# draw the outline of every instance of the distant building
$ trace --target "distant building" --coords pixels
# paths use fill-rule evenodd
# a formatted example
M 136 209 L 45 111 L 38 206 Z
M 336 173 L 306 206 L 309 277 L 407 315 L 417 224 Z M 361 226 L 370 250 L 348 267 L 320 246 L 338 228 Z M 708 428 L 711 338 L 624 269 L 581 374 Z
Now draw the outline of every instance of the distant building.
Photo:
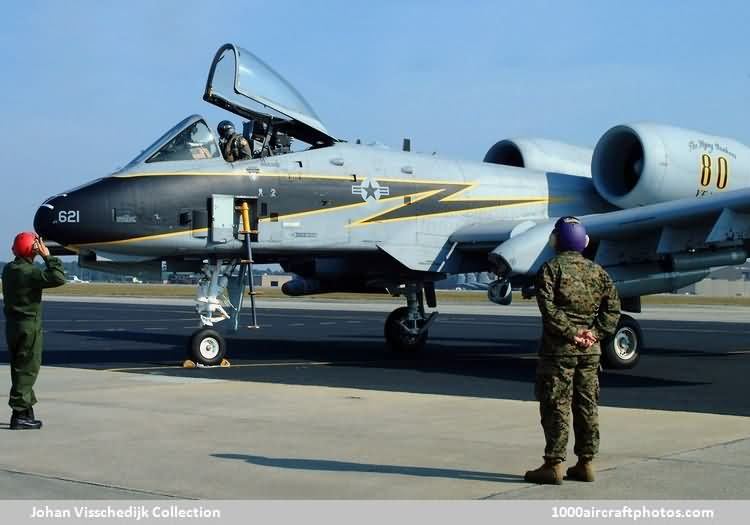
M 263 288 L 280 288 L 285 283 L 293 279 L 295 277 L 290 274 L 272 274 L 264 273 L 261 277 L 261 281 L 260 286 Z
M 683 288 L 677 291 L 677 293 L 705 296 L 718 297 L 750 297 L 750 265 L 742 265 L 744 266 L 727 267 L 712 271 L 707 278 L 692 285 Z

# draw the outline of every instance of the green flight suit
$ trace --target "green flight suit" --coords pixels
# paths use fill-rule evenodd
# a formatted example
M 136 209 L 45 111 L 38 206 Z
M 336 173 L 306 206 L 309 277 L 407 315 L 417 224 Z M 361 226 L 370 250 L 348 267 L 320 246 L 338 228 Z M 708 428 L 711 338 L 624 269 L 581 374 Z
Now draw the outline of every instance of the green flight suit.
M 615 332 L 620 316 L 620 300 L 612 280 L 603 268 L 574 251 L 566 251 L 557 255 L 541 267 L 536 278 L 537 300 L 542 316 L 543 329 L 539 360 L 536 373 L 535 395 L 540 404 L 541 423 L 546 437 L 545 458 L 554 462 L 565 460 L 569 431 L 569 416 L 572 408 L 575 439 L 575 455 L 589 460 L 598 453 L 599 443 L 598 409 L 599 393 L 599 380 L 598 373 L 601 351 L 599 342 L 585 350 L 575 344 L 574 338 L 581 329 L 590 329 L 599 340 L 607 338 Z
M 6 321 L 6 337 L 10 358 L 11 379 L 12 383 L 9 398 L 9 405 L 15 411 L 24 411 L 32 407 L 37 402 L 33 389 L 41 365 L 43 337 L 42 330 L 41 302 L 43 289 L 60 286 L 66 282 L 62 263 L 58 258 L 50 256 L 44 259 L 47 268 L 43 269 L 20 257 L 4 267 L 2 274 L 2 283 L 4 306 Z

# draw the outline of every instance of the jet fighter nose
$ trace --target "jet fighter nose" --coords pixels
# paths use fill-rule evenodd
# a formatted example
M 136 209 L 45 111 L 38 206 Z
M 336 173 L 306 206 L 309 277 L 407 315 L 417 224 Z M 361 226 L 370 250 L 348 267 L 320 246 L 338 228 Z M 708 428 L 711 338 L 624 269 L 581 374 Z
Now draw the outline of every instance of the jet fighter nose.
M 51 201 L 55 199 L 50 199 L 40 206 L 35 215 L 33 225 L 36 233 L 46 240 L 60 241 L 55 237 L 58 232 L 55 226 L 56 222 L 54 219 L 54 206 Z

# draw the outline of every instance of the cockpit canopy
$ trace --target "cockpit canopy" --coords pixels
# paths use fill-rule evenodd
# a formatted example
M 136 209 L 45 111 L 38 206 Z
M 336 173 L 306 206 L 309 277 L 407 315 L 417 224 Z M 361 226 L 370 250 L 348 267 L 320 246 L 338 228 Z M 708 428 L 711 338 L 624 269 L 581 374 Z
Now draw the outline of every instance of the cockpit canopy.
M 284 145 L 289 146 L 289 136 L 316 147 L 331 145 L 337 141 L 328 132 L 312 108 L 296 90 L 282 77 L 252 53 L 231 44 L 225 44 L 217 52 L 211 66 L 203 99 L 249 120 L 250 128 L 263 130 L 267 133 L 266 142 L 258 155 L 284 152 Z M 175 125 L 118 172 L 129 170 L 138 165 L 143 169 L 153 163 L 192 160 L 223 160 L 217 141 L 201 115 L 192 115 Z
M 328 132 L 312 108 L 293 86 L 260 59 L 248 51 L 232 44 L 225 44 L 217 52 L 211 66 L 203 98 L 211 103 L 247 119 L 267 121 L 276 130 L 314 146 L 329 145 L 336 141 Z
M 196 160 L 214 158 L 218 158 L 220 154 L 213 135 L 205 122 L 201 119 L 192 123 L 170 140 L 150 157 L 146 159 L 145 163 L 184 160 Z
M 193 115 L 184 119 L 170 129 L 142 152 L 120 171 L 124 171 L 143 163 L 147 164 L 161 162 L 190 160 L 221 159 L 219 149 L 213 134 L 201 115 Z

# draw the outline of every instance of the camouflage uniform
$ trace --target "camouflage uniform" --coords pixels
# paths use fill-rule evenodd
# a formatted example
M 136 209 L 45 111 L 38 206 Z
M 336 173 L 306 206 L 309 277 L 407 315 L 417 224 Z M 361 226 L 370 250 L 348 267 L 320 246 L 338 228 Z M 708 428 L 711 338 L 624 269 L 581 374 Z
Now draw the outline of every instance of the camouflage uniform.
M 253 158 L 252 150 L 248 141 L 241 134 L 235 133 L 226 140 L 221 140 L 220 143 L 222 153 L 226 161 L 231 162 L 246 160 Z
M 37 401 L 33 389 L 41 365 L 42 351 L 42 330 L 41 307 L 42 289 L 56 287 L 66 283 L 62 263 L 58 258 L 50 256 L 45 258 L 46 269 L 42 269 L 25 259 L 19 257 L 4 267 L 2 274 L 2 284 L 6 325 L 6 338 L 10 355 L 11 387 L 9 398 L 9 405 L 14 411 L 21 412 L 32 408 Z
M 565 460 L 569 431 L 569 416 L 572 406 L 575 441 L 575 454 L 581 458 L 590 459 L 597 454 L 599 445 L 598 411 L 599 389 L 598 373 L 601 351 L 599 342 L 585 350 L 577 346 L 573 339 L 581 329 L 590 329 L 599 341 L 613 334 L 616 329 L 620 313 L 619 297 L 611 279 L 603 268 L 574 251 L 563 251 L 543 265 L 536 276 L 537 301 L 543 318 L 543 330 L 539 361 L 537 366 L 535 394 L 540 404 L 541 422 L 546 440 L 545 459 L 554 462 Z

